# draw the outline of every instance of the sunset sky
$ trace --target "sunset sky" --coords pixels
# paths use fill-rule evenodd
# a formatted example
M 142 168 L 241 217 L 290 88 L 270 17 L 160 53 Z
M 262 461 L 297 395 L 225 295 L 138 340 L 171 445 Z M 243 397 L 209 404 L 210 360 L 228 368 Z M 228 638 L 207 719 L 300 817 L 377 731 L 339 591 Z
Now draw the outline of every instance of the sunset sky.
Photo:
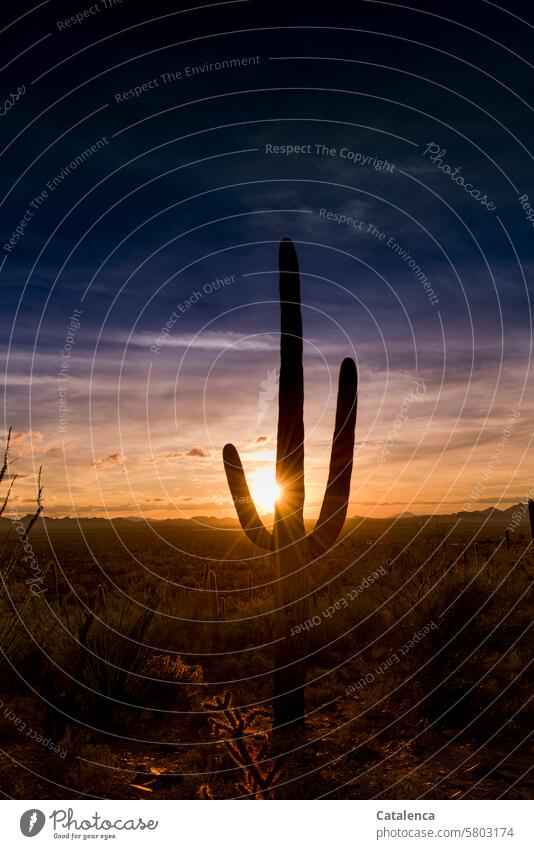
M 306 516 L 316 516 L 326 483 L 339 365 L 346 355 L 357 358 L 360 386 L 350 515 L 388 516 L 404 511 L 421 514 L 508 506 L 525 498 L 533 484 L 531 445 L 534 410 L 530 365 L 533 226 L 522 196 L 534 204 L 531 178 L 533 129 L 525 32 L 518 20 L 489 4 L 483 22 L 466 7 L 453 10 L 459 24 L 382 3 L 365 2 L 335 13 L 338 24 L 325 41 L 320 11 L 307 6 L 241 2 L 137 25 L 141 18 L 133 7 L 104 10 L 62 31 L 60 7 L 38 10 L 12 27 L 14 54 L 47 33 L 51 36 L 11 64 L 4 80 L 5 97 L 23 84 L 27 90 L 0 121 L 2 132 L 2 352 L 5 372 L 4 431 L 13 426 L 12 471 L 19 474 L 12 505 L 21 513 L 31 510 L 37 470 L 42 464 L 46 515 L 178 517 L 234 515 L 220 454 L 226 441 L 238 446 L 262 513 L 270 513 L 276 442 L 279 324 L 277 244 L 284 235 L 294 239 L 300 259 L 305 343 Z M 433 3 L 433 13 L 451 17 L 450 4 Z M 276 145 L 302 146 L 299 153 L 272 152 Z M 246 58 L 248 62 L 219 69 L 209 64 Z M 70 163 L 94 145 L 98 147 L 71 168 Z M 22 233 L 9 243 L 28 210 Z

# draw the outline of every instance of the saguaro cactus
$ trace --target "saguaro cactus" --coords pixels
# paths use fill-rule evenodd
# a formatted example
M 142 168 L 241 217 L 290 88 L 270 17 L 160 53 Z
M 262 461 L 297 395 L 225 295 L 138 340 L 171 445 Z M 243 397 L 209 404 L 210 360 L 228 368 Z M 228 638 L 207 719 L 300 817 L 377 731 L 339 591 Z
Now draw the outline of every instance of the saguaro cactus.
M 528 500 L 528 509 L 532 541 L 534 541 L 534 500 L 530 498 Z
M 307 642 L 304 629 L 296 627 L 306 621 L 308 614 L 307 564 L 332 546 L 343 526 L 347 511 L 353 459 L 357 398 L 357 374 L 355 362 L 350 358 L 343 360 L 340 371 L 336 415 L 327 487 L 317 523 L 310 533 L 305 532 L 303 517 L 304 495 L 304 429 L 303 416 L 304 390 L 302 357 L 303 349 L 299 267 L 293 241 L 284 238 L 279 247 L 281 321 L 278 431 L 277 436 L 276 479 L 280 494 L 276 501 L 273 533 L 269 532 L 263 524 L 252 500 L 237 450 L 231 443 L 224 446 L 223 457 L 228 483 L 242 528 L 253 543 L 272 552 L 275 570 L 275 603 L 277 644 L 274 683 L 274 727 L 304 723 L 304 698 Z

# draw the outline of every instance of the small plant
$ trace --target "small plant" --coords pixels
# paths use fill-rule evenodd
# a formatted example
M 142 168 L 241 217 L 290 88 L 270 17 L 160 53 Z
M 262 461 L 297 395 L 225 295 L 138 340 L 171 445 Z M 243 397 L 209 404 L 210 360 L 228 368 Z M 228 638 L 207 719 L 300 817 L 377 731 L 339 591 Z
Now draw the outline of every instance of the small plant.
M 203 679 L 203 671 L 199 665 L 194 666 L 186 663 L 178 656 L 173 656 L 163 654 L 151 656 L 146 665 L 146 675 L 157 680 L 158 699 L 157 704 L 158 708 L 167 707 L 175 710 L 187 708 L 199 693 Z M 146 684 L 154 686 L 154 682 L 147 681 Z
M 23 548 L 28 542 L 28 537 L 32 529 L 42 512 L 42 495 L 43 489 L 41 483 L 41 470 L 39 468 L 37 496 L 37 506 L 24 529 L 21 522 L 19 522 L 23 529 L 18 531 L 19 537 L 14 546 L 9 551 L 9 532 L 0 553 L 0 575 L 5 583 L 15 565 L 19 559 Z M 9 462 L 9 451 L 12 429 L 10 426 L 7 437 L 2 466 L 0 470 L 0 485 L 8 474 Z M 10 483 L 5 497 L 0 507 L 0 519 L 8 506 L 10 496 L 17 477 L 15 474 Z
M 214 713 L 209 719 L 213 735 L 218 737 L 234 765 L 240 769 L 240 777 L 235 788 L 240 794 L 253 799 L 275 799 L 274 785 L 281 777 L 283 756 L 269 757 L 270 745 L 269 736 L 261 722 L 269 717 L 269 712 L 262 708 L 256 707 L 244 710 L 234 705 L 231 694 L 226 692 L 221 696 L 217 696 L 205 703 Z M 199 790 L 200 798 L 213 799 L 215 795 L 209 784 L 203 784 Z
M 42 501 L 41 468 L 39 472 L 35 511 L 30 517 L 25 527 L 21 521 L 16 518 L 18 539 L 10 546 L 11 528 L 0 550 L 0 601 L 3 609 L 0 619 L 0 646 L 2 653 L 2 664 L 8 654 L 20 655 L 22 651 L 22 642 L 26 642 L 19 626 L 20 621 L 36 596 L 29 587 L 21 599 L 16 600 L 7 589 L 7 581 L 15 576 L 16 567 L 20 563 L 24 549 L 28 549 L 30 532 L 41 514 L 43 508 Z M 10 426 L 7 436 L 2 465 L 0 469 L 0 484 L 5 480 L 9 470 L 9 450 L 12 430 Z M 0 506 L 0 519 L 7 508 L 17 475 L 9 483 L 6 495 Z M 45 577 L 47 569 L 39 569 L 40 581 Z M 36 563 L 32 551 L 30 562 Z M 24 587 L 30 582 L 26 581 Z
M 120 702 L 129 700 L 138 688 L 139 676 L 142 676 L 147 661 L 144 643 L 148 637 L 156 611 L 154 598 L 137 613 L 129 600 L 123 599 L 118 601 L 106 599 L 106 607 L 98 609 L 98 617 L 93 616 L 91 627 L 79 632 L 80 640 L 76 643 L 77 667 L 80 671 L 82 680 L 97 696 L 101 695 Z

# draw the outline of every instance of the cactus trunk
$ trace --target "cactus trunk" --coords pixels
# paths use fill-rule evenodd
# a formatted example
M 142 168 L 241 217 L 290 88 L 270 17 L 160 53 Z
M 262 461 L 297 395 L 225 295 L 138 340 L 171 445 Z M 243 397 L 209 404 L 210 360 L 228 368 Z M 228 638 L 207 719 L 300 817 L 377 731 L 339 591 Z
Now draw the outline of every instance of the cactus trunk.
M 274 525 L 272 535 L 264 526 L 252 501 L 238 453 L 232 444 L 225 445 L 223 456 L 229 486 L 243 530 L 253 543 L 272 552 L 275 572 L 275 622 L 276 649 L 273 699 L 275 728 L 294 727 L 305 722 L 304 700 L 307 642 L 304 629 L 295 629 L 308 619 L 308 562 L 333 546 L 346 518 L 353 458 L 357 397 L 357 374 L 354 360 L 343 360 L 340 373 L 334 434 L 327 486 L 317 525 L 310 534 L 306 534 L 303 519 L 304 495 L 304 431 L 303 412 L 304 400 L 302 324 L 298 260 L 292 240 L 283 239 L 279 249 L 281 318 L 279 408 L 277 439 L 276 478 L 280 493 L 276 503 Z
M 528 498 L 528 509 L 530 525 L 531 535 L 531 540 L 534 541 L 534 500 Z
M 304 721 L 305 660 L 307 641 L 299 634 L 292 636 L 292 629 L 307 620 L 307 551 L 303 518 L 304 496 L 304 426 L 303 417 L 304 399 L 302 323 L 299 273 L 297 256 L 292 242 L 285 240 L 280 244 L 280 296 L 281 314 L 279 408 L 277 438 L 276 479 L 280 494 L 276 503 L 273 533 L 274 543 L 276 629 L 277 644 L 275 663 L 274 700 L 274 727 Z

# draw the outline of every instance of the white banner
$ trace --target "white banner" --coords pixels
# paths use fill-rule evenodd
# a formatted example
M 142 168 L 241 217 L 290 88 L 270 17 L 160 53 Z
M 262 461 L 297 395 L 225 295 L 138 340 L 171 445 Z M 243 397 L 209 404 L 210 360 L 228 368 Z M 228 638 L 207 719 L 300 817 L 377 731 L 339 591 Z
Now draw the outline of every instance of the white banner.
M 35 847 L 57 846 L 69 841 L 81 844 L 102 845 L 103 841 L 122 847 L 141 846 L 162 848 L 183 846 L 194 849 L 211 846 L 220 849 L 274 849 L 298 845 L 299 849 L 329 849 L 334 846 L 362 849 L 373 846 L 425 847 L 510 847 L 514 849 L 530 849 L 534 846 L 533 807 L 529 801 L 342 801 L 281 801 L 256 803 L 232 801 L 77 801 L 39 800 L 34 803 L 26 801 L 5 801 L 2 808 L 3 836 L 2 845 L 6 847 L 28 846 L 29 840 L 35 837 Z

